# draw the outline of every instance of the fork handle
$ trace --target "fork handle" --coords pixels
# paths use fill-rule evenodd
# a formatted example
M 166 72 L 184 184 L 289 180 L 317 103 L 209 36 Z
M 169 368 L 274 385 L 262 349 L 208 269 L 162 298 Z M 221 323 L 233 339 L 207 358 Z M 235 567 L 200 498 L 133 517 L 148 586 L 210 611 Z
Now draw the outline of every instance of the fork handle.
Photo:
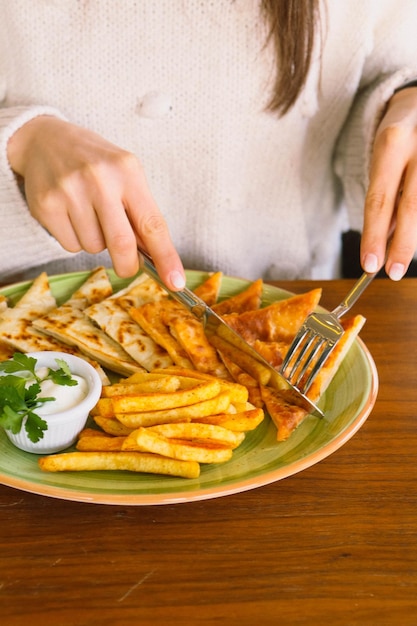
M 344 315 L 352 307 L 375 277 L 378 273 L 373 273 L 371 274 L 364 272 L 343 300 L 332 312 L 338 319 Z

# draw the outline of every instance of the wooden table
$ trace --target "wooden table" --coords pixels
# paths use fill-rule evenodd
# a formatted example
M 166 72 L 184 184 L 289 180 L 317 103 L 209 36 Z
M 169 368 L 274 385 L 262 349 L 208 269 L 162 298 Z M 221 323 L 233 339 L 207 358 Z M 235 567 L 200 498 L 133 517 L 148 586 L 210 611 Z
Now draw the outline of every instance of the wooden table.
M 241 624 L 397 626 L 417 625 L 417 325 L 417 279 L 410 278 L 396 284 L 382 278 L 375 281 L 355 307 L 369 319 L 361 335 L 376 361 L 380 379 L 380 393 L 373 412 L 358 433 L 342 448 L 320 463 L 296 475 L 266 487 L 236 495 L 193 503 L 144 507 L 98 505 L 57 500 L 0 486 L 0 622 L 5 626 L 25 624 L 91 625 L 158 624 Z M 352 281 L 331 281 L 324 284 L 323 305 L 332 308 L 345 293 Z M 312 287 L 313 282 L 279 283 L 284 288 L 300 292 Z

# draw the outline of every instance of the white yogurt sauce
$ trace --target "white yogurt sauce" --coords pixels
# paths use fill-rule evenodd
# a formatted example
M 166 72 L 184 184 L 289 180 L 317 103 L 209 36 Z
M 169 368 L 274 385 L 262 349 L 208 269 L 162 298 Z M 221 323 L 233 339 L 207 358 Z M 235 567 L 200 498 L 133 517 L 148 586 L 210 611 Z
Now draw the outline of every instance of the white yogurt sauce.
M 61 385 L 55 383 L 49 379 L 41 381 L 40 384 L 41 390 L 37 397 L 53 397 L 55 400 L 43 403 L 35 410 L 38 415 L 48 415 L 54 413 L 58 413 L 67 410 L 80 403 L 86 397 L 88 390 L 87 381 L 82 377 L 72 374 L 72 378 L 76 380 L 78 384 L 73 386 Z M 42 378 L 42 367 L 35 373 Z M 45 368 L 45 375 L 47 372 L 47 368 Z

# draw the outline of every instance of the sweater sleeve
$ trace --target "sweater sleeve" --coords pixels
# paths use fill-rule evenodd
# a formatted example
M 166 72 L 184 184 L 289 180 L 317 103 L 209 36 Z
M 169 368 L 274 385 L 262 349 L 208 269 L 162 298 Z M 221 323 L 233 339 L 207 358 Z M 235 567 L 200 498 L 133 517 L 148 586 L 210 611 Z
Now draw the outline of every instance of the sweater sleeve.
M 1 223 L 0 236 L 0 279 L 15 273 L 24 272 L 29 267 L 43 264 L 56 259 L 63 259 L 70 256 L 50 234 L 31 216 L 18 180 L 10 166 L 7 157 L 7 144 L 12 135 L 25 123 L 40 115 L 51 115 L 65 119 L 59 111 L 49 107 L 38 106 L 0 108 L 0 219 Z

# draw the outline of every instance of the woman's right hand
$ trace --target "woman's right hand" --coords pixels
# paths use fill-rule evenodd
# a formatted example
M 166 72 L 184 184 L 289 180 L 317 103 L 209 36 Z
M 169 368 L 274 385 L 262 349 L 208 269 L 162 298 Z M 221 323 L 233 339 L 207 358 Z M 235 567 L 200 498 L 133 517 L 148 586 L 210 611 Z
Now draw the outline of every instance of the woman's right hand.
M 143 247 L 152 257 L 161 278 L 170 289 L 177 290 L 185 286 L 185 276 L 183 266 L 171 240 L 167 225 L 150 192 L 142 166 L 136 156 L 110 143 L 95 133 L 51 116 L 39 116 L 26 123 L 11 138 L 8 145 L 8 156 L 11 167 L 15 173 L 23 177 L 27 202 L 30 212 L 49 233 L 54 236 L 65 249 L 71 252 L 85 251 L 94 254 L 108 248 L 116 273 L 123 278 L 133 276 L 139 270 L 138 246 Z

